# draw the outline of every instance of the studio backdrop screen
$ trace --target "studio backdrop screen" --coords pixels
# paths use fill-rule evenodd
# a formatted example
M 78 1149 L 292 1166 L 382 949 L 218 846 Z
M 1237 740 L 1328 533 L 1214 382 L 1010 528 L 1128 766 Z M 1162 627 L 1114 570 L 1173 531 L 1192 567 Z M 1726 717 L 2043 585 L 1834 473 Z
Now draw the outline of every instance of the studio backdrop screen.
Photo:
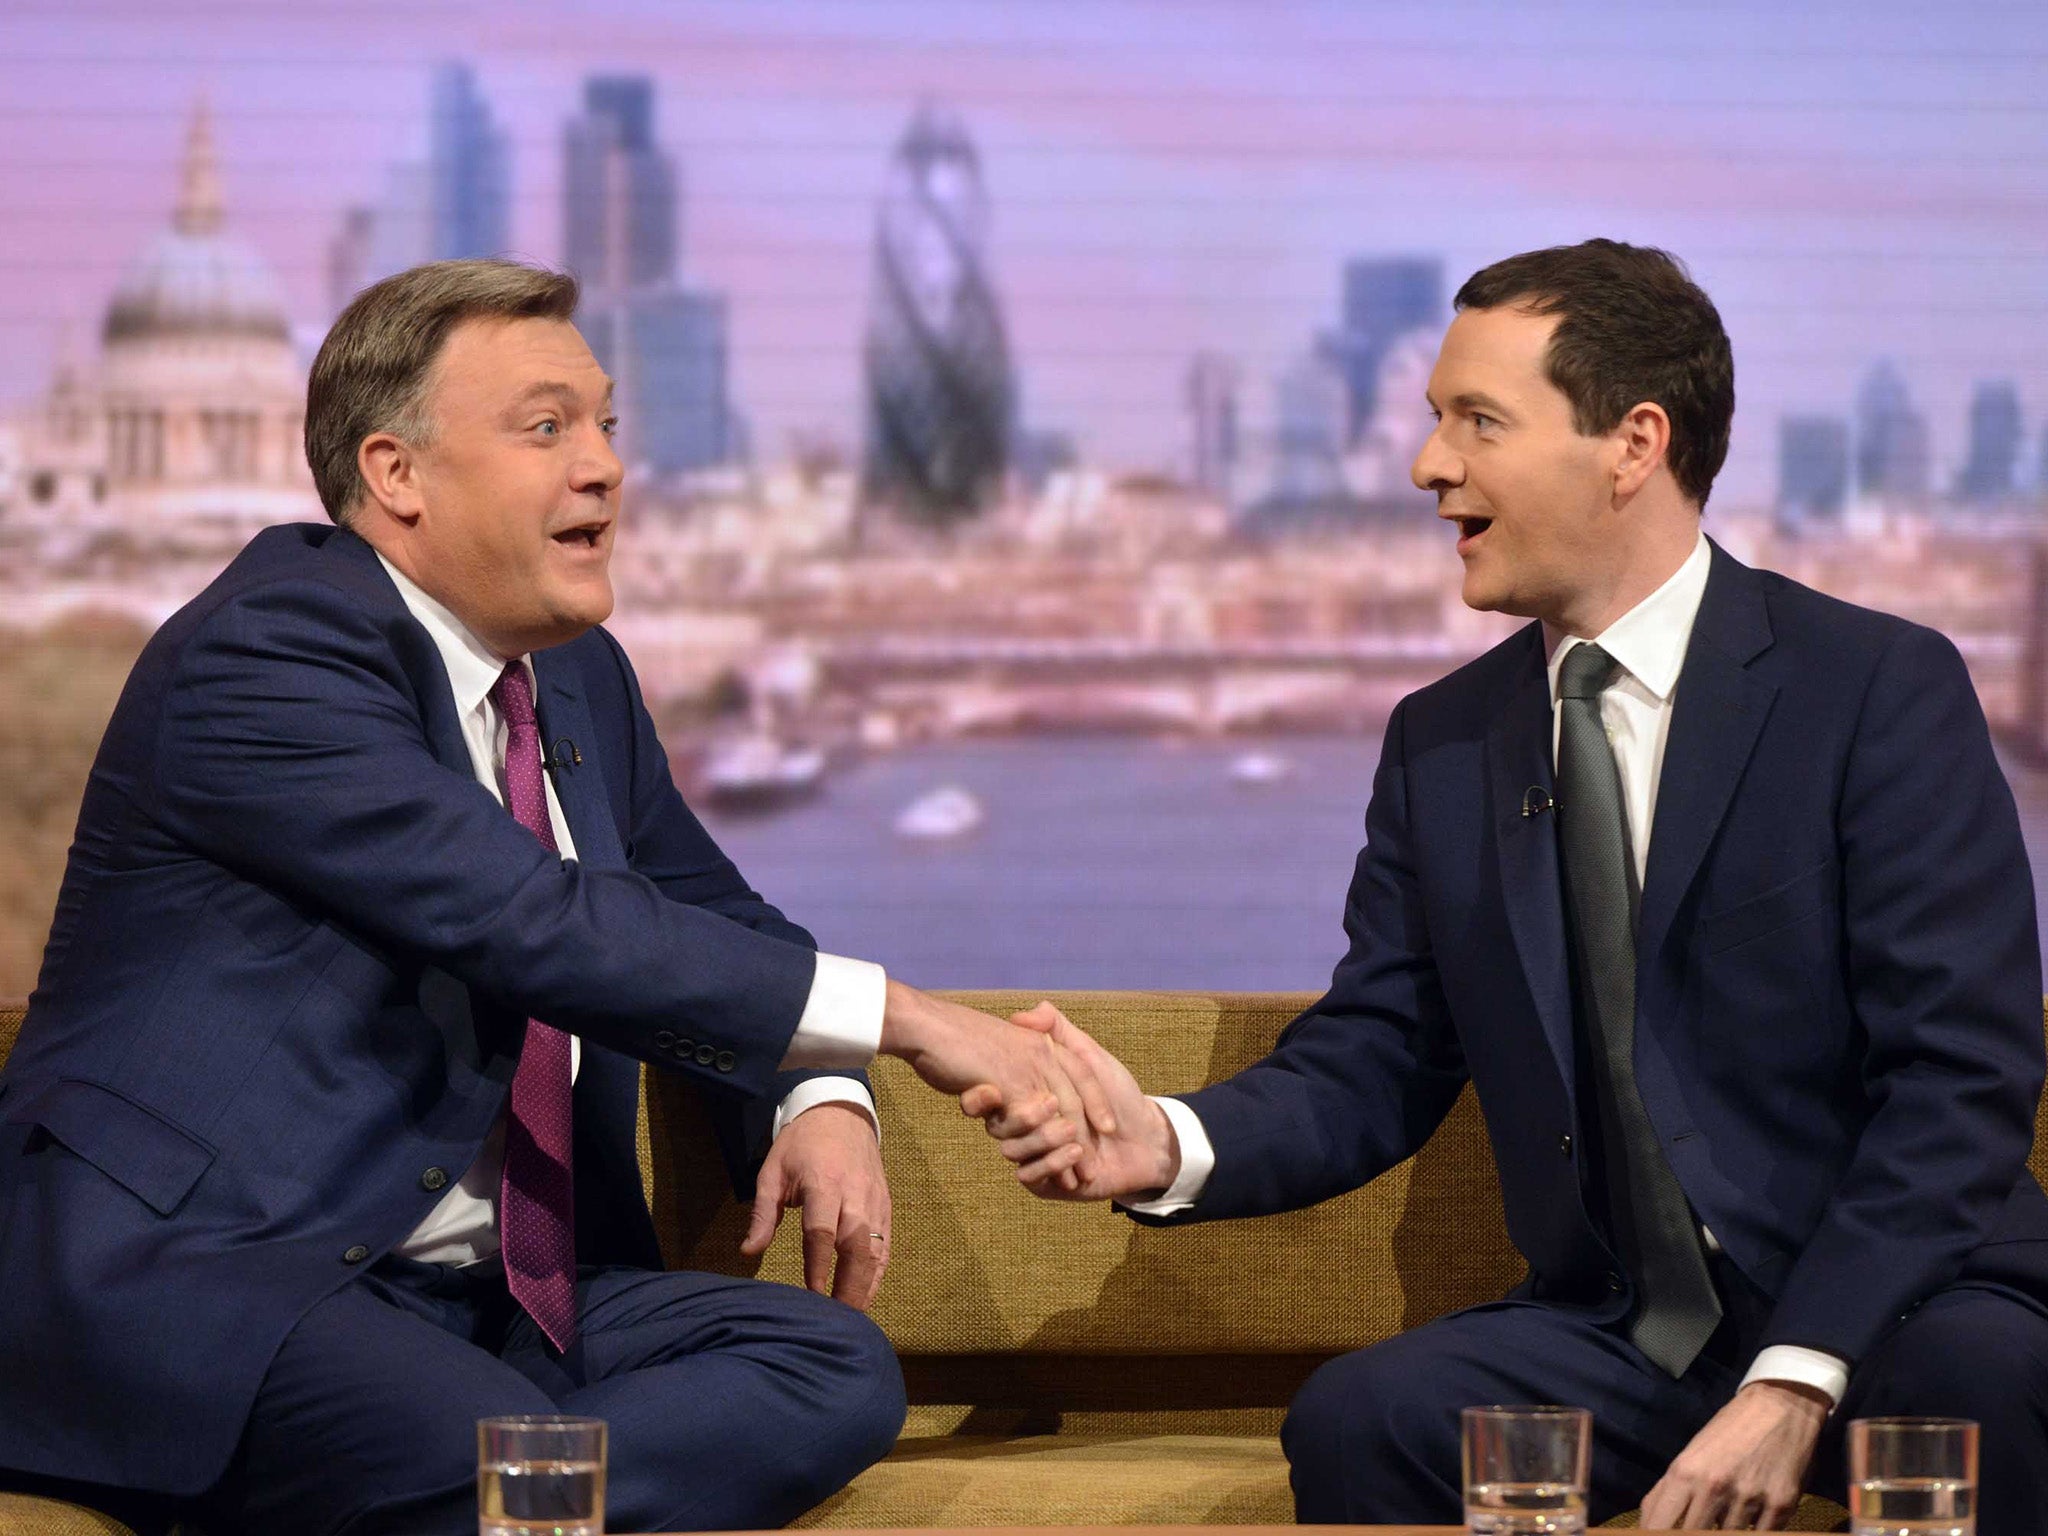
M 581 4 L 415 0 L 12 0 L 0 21 L 0 997 L 32 986 L 92 751 L 142 640 L 266 524 L 324 520 L 299 447 L 306 368 L 328 324 L 368 282 L 434 258 L 508 255 L 572 269 L 584 285 L 577 325 L 617 385 L 625 493 L 612 628 L 633 661 L 685 795 L 751 883 L 831 948 L 932 986 L 1320 988 L 1343 949 L 1341 913 L 1388 713 L 1399 696 L 1479 654 L 1514 626 L 1461 604 L 1453 533 L 1408 469 L 1432 422 L 1423 394 L 1454 291 L 1471 271 L 1511 252 L 1602 235 L 1672 250 L 1718 302 L 1735 347 L 1739 412 L 1705 525 L 1735 555 L 1947 632 L 1967 657 L 2036 854 L 2048 860 L 2048 132 L 2048 10 L 2036 4 L 1432 4 L 1239 0 L 585 0 Z

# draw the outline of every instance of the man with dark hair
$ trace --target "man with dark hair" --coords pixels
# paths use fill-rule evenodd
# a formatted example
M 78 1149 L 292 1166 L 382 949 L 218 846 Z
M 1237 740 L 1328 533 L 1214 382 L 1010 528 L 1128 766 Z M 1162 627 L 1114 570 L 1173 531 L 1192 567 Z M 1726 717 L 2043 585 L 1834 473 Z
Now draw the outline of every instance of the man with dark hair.
M 1780 1526 L 1806 1481 L 1841 1496 L 1841 1425 L 1870 1413 L 1953 1414 L 1983 1422 L 1982 1536 L 2031 1536 L 2048 1527 L 2048 1200 L 2025 1166 L 2043 1074 L 2041 977 L 2031 877 L 2015 811 L 1961 657 L 1941 635 L 1743 567 L 1701 535 L 1701 509 L 1726 452 L 1733 407 L 1731 350 L 1711 302 L 1663 252 L 1594 241 L 1518 256 L 1478 273 L 1462 289 L 1428 389 L 1439 422 L 1412 469 L 1457 532 L 1468 604 L 1539 620 L 1473 663 L 1402 701 L 1389 721 L 1344 921 L 1351 944 L 1325 997 L 1289 1027 L 1266 1060 L 1183 1099 L 1148 1099 L 1108 1055 L 1049 1008 L 1023 1016 L 1095 1063 L 1121 1131 L 1098 1141 L 970 1094 L 1029 1186 L 1052 1196 L 1122 1199 L 1142 1221 L 1178 1223 L 1295 1209 L 1352 1189 L 1418 1150 L 1469 1080 L 1486 1118 L 1525 1281 L 1504 1301 L 1457 1313 L 1320 1368 L 1296 1399 L 1283 1435 L 1304 1522 L 1450 1522 L 1460 1518 L 1459 1408 L 1498 1401 L 1581 1404 L 1596 1415 L 1591 1518 L 1602 1521 L 1640 1501 L 1645 1527 Z
M 508 262 L 450 262 L 411 270 L 364 291 L 337 321 L 312 369 L 304 431 L 315 481 L 337 525 L 268 529 L 154 637 L 133 669 L 91 774 L 37 990 L 0 1089 L 0 1476 L 133 1512 L 193 1511 L 208 1532 L 475 1532 L 476 1421 L 488 1415 L 570 1412 L 609 1422 L 609 1529 L 751 1528 L 784 1524 L 886 1452 L 903 1422 L 903 1382 L 885 1339 L 862 1315 L 888 1257 L 889 1203 L 861 1068 L 877 1051 L 900 1055 L 940 1090 L 995 1083 L 1008 1101 L 1077 1113 L 1094 1083 L 1051 1041 L 912 991 L 866 963 L 829 955 L 747 885 L 682 802 L 626 657 L 604 630 L 623 469 L 612 449 L 611 385 L 573 325 L 574 279 Z M 634 1128 L 642 1062 L 685 1074 L 701 1091 L 736 1184 L 756 1184 L 748 1252 L 763 1250 L 785 1205 L 803 1207 L 807 1291 L 705 1274 L 664 1273 L 639 1178 Z

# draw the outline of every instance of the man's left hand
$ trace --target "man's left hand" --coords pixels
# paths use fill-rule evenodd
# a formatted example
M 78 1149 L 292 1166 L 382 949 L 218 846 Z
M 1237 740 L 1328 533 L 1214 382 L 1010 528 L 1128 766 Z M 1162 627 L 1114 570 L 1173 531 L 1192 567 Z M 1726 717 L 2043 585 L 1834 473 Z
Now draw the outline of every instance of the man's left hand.
M 1742 1388 L 1692 1439 L 1641 1503 L 1641 1525 L 1646 1529 L 1779 1529 L 1796 1509 L 1805 1473 L 1830 1406 L 1827 1396 L 1812 1388 L 1785 1382 L 1755 1381 Z
M 766 1251 L 785 1208 L 801 1208 L 806 1287 L 865 1310 L 875 1297 L 889 1257 L 891 1202 L 874 1125 L 862 1111 L 846 1103 L 829 1102 L 816 1105 L 792 1120 L 774 1141 L 757 1179 L 751 1221 L 740 1251 L 752 1258 Z

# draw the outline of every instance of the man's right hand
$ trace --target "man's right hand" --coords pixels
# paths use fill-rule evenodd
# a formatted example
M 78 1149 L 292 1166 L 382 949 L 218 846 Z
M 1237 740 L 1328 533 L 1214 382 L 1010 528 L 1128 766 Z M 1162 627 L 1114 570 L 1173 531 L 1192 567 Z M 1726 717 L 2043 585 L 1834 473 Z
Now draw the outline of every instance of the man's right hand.
M 1073 1184 L 1072 1168 L 1082 1157 L 1090 1139 L 1114 1137 L 1119 1129 L 1116 1113 L 1091 1061 L 1076 1056 L 1045 1029 L 1018 1028 L 977 1011 L 933 997 L 892 979 L 888 984 L 880 1049 L 902 1059 L 932 1088 L 960 1095 L 963 1110 L 1015 1135 L 1036 1134 L 1048 1138 L 1036 1177 Z M 1095 1047 L 1096 1059 L 1114 1061 Z
M 1180 1170 L 1180 1146 L 1164 1111 L 1144 1093 L 1123 1063 L 1063 1015 L 1051 1002 L 1042 1002 L 1011 1020 L 1022 1030 L 1047 1036 L 1102 1086 L 1117 1129 L 1088 1135 L 1050 1116 L 1032 1113 L 1027 1106 L 1005 1107 L 989 1090 L 977 1088 L 962 1096 L 962 1110 L 984 1120 L 1006 1158 L 1017 1164 L 1019 1181 L 1041 1197 L 1096 1201 L 1158 1194 L 1170 1185 Z M 1071 1149 L 1077 1142 L 1083 1147 L 1077 1161 Z

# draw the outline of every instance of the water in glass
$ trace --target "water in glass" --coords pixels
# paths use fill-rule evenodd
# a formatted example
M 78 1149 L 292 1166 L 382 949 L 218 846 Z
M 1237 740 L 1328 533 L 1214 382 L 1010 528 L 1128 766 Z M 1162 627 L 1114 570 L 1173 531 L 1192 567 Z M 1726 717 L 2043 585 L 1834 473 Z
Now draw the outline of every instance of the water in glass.
M 1467 1491 L 1466 1514 L 1468 1529 L 1477 1536 L 1577 1536 L 1586 1530 L 1586 1503 L 1584 1493 L 1567 1484 L 1539 1482 L 1493 1482 L 1473 1484 Z
M 1888 1477 L 1853 1483 L 1849 1489 L 1853 1536 L 1974 1536 L 1974 1485 L 1965 1479 L 1930 1477 Z
M 603 1536 L 604 1468 L 600 1461 L 526 1461 L 485 1462 L 479 1469 L 479 1536 Z

